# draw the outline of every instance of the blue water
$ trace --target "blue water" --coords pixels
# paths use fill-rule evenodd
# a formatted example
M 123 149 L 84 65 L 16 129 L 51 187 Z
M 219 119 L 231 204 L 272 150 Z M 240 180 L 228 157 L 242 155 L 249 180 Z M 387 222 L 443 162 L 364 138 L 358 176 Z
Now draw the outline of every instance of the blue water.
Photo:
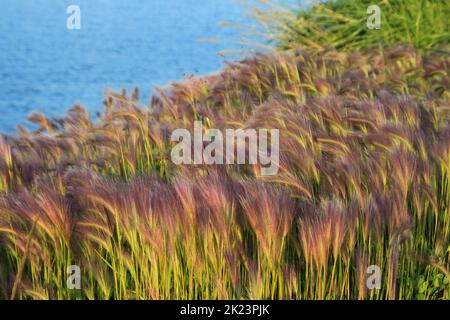
M 223 58 L 217 54 L 220 50 L 240 49 L 239 45 L 229 42 L 199 42 L 200 38 L 217 38 L 234 39 L 241 33 L 238 29 L 218 26 L 221 21 L 246 23 L 245 8 L 231 0 L 30 0 L 0 0 L 0 132 L 11 133 L 17 124 L 25 124 L 27 116 L 34 111 L 39 111 L 51 116 L 61 116 L 76 103 L 81 103 L 92 113 L 102 110 L 103 90 L 107 87 L 114 90 L 125 88 L 129 90 L 137 86 L 141 90 L 142 103 L 146 104 L 155 86 L 162 86 L 173 80 L 182 79 L 186 74 L 197 75 L 213 72 L 223 67 Z M 66 8 L 73 3 L 81 8 L 81 30 L 68 30 L 66 26 L 67 17 Z

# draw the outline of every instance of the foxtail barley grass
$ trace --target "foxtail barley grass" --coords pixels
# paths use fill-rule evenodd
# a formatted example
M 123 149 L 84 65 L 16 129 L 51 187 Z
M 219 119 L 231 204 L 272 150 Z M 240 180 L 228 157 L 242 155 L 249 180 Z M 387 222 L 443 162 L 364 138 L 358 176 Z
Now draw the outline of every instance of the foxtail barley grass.
M 170 89 L 155 95 L 147 109 L 138 106 L 138 91 L 131 94 L 105 92 L 105 113 L 94 122 L 81 106 L 75 106 L 65 117 L 52 119 L 39 114 L 29 118 L 40 127 L 33 132 L 20 127 L 16 136 L 4 136 L 0 142 L 0 297 L 6 299 L 320 299 L 450 299 L 450 133 L 449 58 L 446 54 L 424 53 L 405 47 L 347 53 L 328 51 L 318 55 L 299 50 L 288 53 L 258 54 L 236 63 L 230 63 L 220 74 L 176 84 Z M 174 128 L 192 128 L 194 120 L 201 120 L 209 128 L 275 128 L 280 130 L 280 170 L 277 176 L 259 176 L 257 166 L 243 165 L 203 166 L 175 166 L 170 160 L 170 134 Z M 66 286 L 67 268 L 76 264 L 81 268 L 82 290 L 71 290 Z M 366 285 L 367 267 L 377 265 L 382 270 L 381 289 L 372 291 Z

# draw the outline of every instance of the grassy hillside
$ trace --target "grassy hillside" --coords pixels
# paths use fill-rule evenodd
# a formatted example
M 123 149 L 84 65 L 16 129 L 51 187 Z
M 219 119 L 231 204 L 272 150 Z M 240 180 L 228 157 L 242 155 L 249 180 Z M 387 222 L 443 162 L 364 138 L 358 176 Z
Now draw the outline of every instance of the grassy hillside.
M 138 93 L 105 94 L 105 111 L 98 121 L 92 121 L 81 106 L 74 107 L 63 119 L 52 119 L 36 114 L 29 119 L 41 127 L 35 133 L 19 128 L 18 136 L 2 138 L 0 145 L 0 296 L 4 298 L 191 299 L 225 298 L 336 299 L 450 299 L 450 127 L 449 56 L 400 47 L 350 53 L 331 51 L 315 54 L 300 50 L 270 55 L 259 54 L 238 63 L 229 64 L 220 74 L 176 84 L 169 90 L 158 94 L 147 108 L 138 107 Z M 196 119 L 201 119 L 205 126 L 217 128 L 280 128 L 280 170 L 278 176 L 260 177 L 257 166 L 176 166 L 170 160 L 170 134 L 174 128 L 192 128 Z M 66 270 L 69 265 L 79 265 L 82 271 L 82 291 L 69 290 L 66 285 Z M 371 265 L 379 266 L 382 273 L 381 290 L 368 290 L 366 285 L 367 269 Z

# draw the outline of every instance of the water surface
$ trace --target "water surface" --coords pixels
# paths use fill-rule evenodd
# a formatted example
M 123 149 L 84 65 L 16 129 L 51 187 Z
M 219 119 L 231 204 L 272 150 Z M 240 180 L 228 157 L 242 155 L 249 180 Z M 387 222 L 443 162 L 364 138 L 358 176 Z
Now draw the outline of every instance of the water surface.
M 40 111 L 51 116 L 60 116 L 76 103 L 81 102 L 91 113 L 102 110 L 103 91 L 105 87 L 116 90 L 122 88 L 130 90 L 137 86 L 142 90 L 143 104 L 147 102 L 154 87 L 163 85 L 173 80 L 182 79 L 184 74 L 197 75 L 213 72 L 222 67 L 223 59 L 217 52 L 240 47 L 229 42 L 198 42 L 202 38 L 220 38 L 233 39 L 239 34 L 240 30 L 217 26 L 222 21 L 245 22 L 244 8 L 232 0 L 15 0 L 0 0 L 0 132 L 9 133 L 14 132 L 16 124 L 26 124 L 26 117 L 33 111 Z M 66 26 L 67 17 L 66 8 L 72 4 L 80 5 L 81 13 L 81 30 L 68 30 Z

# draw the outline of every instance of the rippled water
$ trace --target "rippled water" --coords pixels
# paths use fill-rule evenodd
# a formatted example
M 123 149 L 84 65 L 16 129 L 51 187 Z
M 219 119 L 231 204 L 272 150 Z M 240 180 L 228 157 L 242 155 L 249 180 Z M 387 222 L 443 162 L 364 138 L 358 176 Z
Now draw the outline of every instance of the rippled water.
M 216 53 L 225 49 L 237 49 L 230 42 L 214 43 L 196 41 L 201 38 L 233 38 L 240 32 L 236 29 L 217 26 L 222 21 L 244 22 L 243 7 L 230 0 L 13 0 L 0 0 L 0 132 L 11 133 L 17 124 L 24 124 L 27 116 L 33 111 L 41 111 L 48 115 L 56 116 L 61 115 L 75 103 L 80 102 L 91 112 L 102 110 L 103 88 L 108 87 L 114 89 L 140 87 L 145 103 L 155 86 L 161 86 L 172 80 L 180 79 L 184 73 L 196 75 L 214 71 L 222 67 L 222 58 Z M 66 25 L 67 15 L 66 8 L 71 4 L 77 4 L 81 9 L 81 30 L 67 30 Z

